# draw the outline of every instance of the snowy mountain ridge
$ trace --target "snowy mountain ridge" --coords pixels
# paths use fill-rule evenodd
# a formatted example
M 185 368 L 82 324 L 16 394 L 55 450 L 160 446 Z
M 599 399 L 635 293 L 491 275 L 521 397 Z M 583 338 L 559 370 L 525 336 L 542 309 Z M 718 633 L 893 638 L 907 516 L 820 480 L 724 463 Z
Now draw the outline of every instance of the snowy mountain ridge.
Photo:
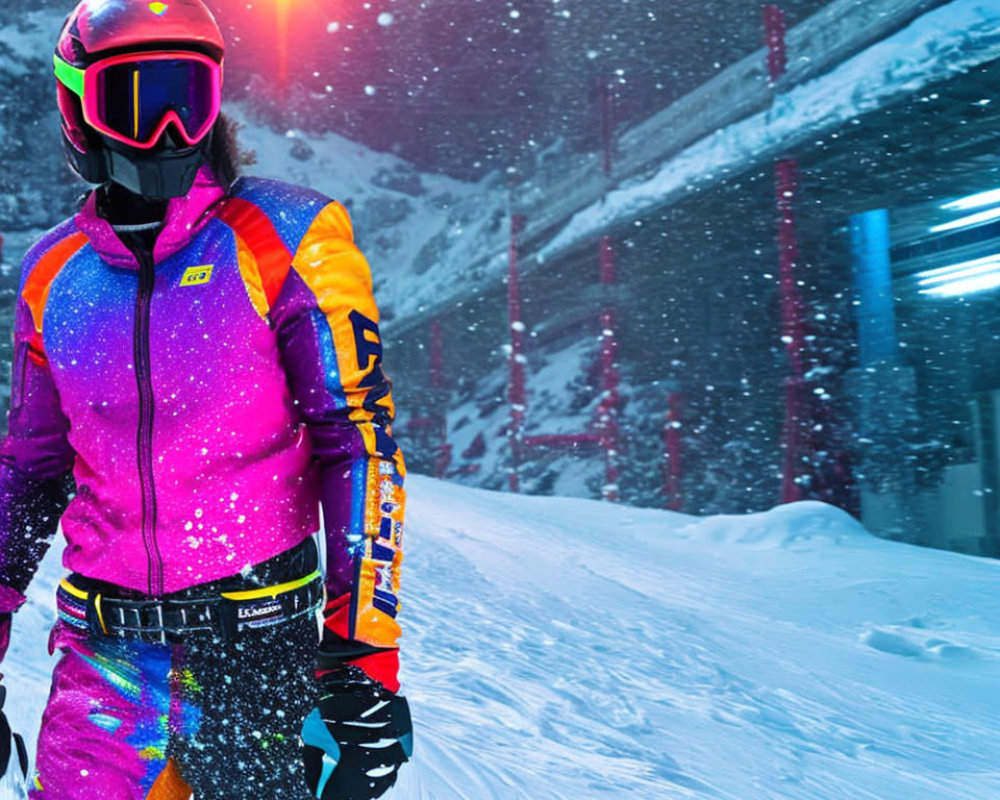
M 372 265 L 378 301 L 389 327 L 417 283 L 435 284 L 432 259 L 428 252 L 430 242 L 438 235 L 459 236 L 462 230 L 454 220 L 456 209 L 479 206 L 488 191 L 482 185 L 465 183 L 442 175 L 419 172 L 406 161 L 389 153 L 381 153 L 333 133 L 319 135 L 296 130 L 279 133 L 262 124 L 245 105 L 230 104 L 225 111 L 241 124 L 239 136 L 241 146 L 257 155 L 257 163 L 245 170 L 247 174 L 308 186 L 344 202 L 351 212 L 358 242 Z
M 744 517 L 694 517 L 583 500 L 504 495 L 411 476 L 403 599 L 403 678 L 417 727 L 415 757 L 388 798 L 401 800 L 598 800 L 602 798 L 740 800 L 979 800 L 1000 796 L 998 720 L 1000 716 L 1000 563 L 875 539 L 845 512 L 817 503 L 799 503 Z M 39 631 L 54 621 L 53 593 L 61 572 L 56 549 L 47 558 L 18 619 L 4 671 L 13 726 L 34 738 L 52 664 Z
M 45 55 L 50 55 L 58 32 L 66 16 L 66 11 L 44 10 L 33 10 L 19 14 L 16 20 L 6 25 L 0 25 L 0 41 L 3 45 L 4 71 L 17 75 L 35 74 L 30 68 L 32 63 L 45 60 Z

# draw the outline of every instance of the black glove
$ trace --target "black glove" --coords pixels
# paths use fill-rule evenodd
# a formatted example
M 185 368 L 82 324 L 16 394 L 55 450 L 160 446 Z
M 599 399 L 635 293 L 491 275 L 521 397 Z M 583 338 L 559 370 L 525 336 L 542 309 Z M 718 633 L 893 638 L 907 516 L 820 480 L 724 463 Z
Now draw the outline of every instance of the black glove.
M 412 753 L 412 725 L 407 700 L 387 690 L 357 666 L 343 664 L 319 678 L 320 694 L 318 705 L 305 720 L 302 734 L 305 750 L 306 778 L 314 796 L 323 800 L 372 800 L 381 796 L 395 783 L 399 769 Z
M 7 612 L 5 613 L 0 613 L 0 662 L 2 662 L 9 646 L 12 622 L 12 613 Z M 1 708 L 3 703 L 0 703 Z
M 13 733 L 3 710 L 3 706 L 6 698 L 6 689 L 0 684 L 0 780 L 7 774 L 10 764 L 12 749 L 16 749 L 17 756 L 20 769 L 20 780 L 27 780 L 28 760 L 27 751 L 23 739 L 19 734 Z

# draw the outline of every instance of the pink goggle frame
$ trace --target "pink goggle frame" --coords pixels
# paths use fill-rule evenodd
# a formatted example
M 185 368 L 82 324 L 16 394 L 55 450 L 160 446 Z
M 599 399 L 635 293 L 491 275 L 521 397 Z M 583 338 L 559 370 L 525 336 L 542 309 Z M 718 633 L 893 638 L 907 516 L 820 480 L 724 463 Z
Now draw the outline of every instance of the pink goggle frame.
M 172 123 L 189 147 L 200 143 L 211 129 L 221 110 L 222 65 L 206 55 L 190 51 L 160 51 L 117 55 L 100 60 L 82 70 L 55 56 L 55 73 L 61 83 L 81 98 L 85 122 L 103 135 L 138 149 L 152 149 Z

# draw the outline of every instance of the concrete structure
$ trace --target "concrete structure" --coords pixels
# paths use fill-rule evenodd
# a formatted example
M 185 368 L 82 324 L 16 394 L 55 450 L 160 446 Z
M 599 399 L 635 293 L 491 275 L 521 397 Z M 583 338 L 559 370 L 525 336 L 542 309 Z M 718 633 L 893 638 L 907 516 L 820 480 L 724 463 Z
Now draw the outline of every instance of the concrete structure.
M 605 175 L 600 154 L 570 166 L 557 164 L 513 191 L 510 208 L 527 218 L 523 236 L 525 317 L 539 340 L 560 341 L 601 303 L 591 263 L 597 237 L 611 231 L 622 241 L 620 308 L 629 309 L 618 328 L 623 379 L 636 387 L 668 386 L 691 398 L 692 412 L 713 420 L 723 444 L 734 431 L 752 428 L 758 461 L 770 446 L 778 462 L 775 428 L 782 407 L 777 311 L 773 176 L 766 164 L 788 155 L 800 163 L 802 203 L 797 216 L 806 270 L 802 285 L 822 323 L 814 331 L 819 383 L 853 453 L 863 514 L 873 529 L 899 539 L 984 553 L 995 550 L 995 508 L 979 512 L 997 479 L 987 464 L 984 415 L 972 418 L 977 397 L 998 388 L 977 364 L 961 381 L 940 381 L 913 347 L 930 350 L 949 310 L 905 289 L 903 283 L 953 245 L 921 245 L 944 199 L 1000 186 L 995 165 L 1000 114 L 992 98 L 1000 81 L 1000 29 L 963 1 L 837 0 L 788 33 L 788 73 L 772 86 L 763 48 L 723 71 L 703 86 L 620 136 L 613 170 Z M 420 312 L 400 317 L 385 328 L 394 352 L 421 361 L 412 344 L 431 315 L 441 317 L 448 336 L 478 365 L 504 336 L 502 292 L 507 243 L 500 231 L 496 250 L 468 268 L 469 280 L 435 288 Z M 852 216 L 887 208 L 880 221 L 892 244 L 881 253 L 881 333 L 900 342 L 901 362 L 863 391 L 865 364 L 860 375 L 852 297 L 857 285 L 849 231 Z M 865 467 L 864 425 L 877 427 L 880 414 L 911 437 L 883 448 Z M 873 400 L 865 410 L 851 398 L 896 396 L 891 410 Z M 969 329 L 993 336 L 990 323 L 970 311 Z M 925 432 L 948 419 L 950 440 Z M 890 492 L 880 476 L 895 469 Z M 476 366 L 466 366 L 466 379 L 476 380 Z M 886 303 L 886 280 L 895 302 Z M 737 500 L 723 510 L 743 510 Z M 978 246 L 992 248 L 989 236 Z

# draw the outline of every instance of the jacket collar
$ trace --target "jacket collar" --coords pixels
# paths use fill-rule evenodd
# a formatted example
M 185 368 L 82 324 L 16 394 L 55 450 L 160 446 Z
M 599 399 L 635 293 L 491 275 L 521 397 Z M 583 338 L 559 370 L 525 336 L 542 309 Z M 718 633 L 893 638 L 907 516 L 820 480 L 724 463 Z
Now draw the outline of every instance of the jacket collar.
M 156 241 L 153 254 L 154 263 L 158 264 L 175 254 L 190 242 L 212 218 L 211 210 L 227 194 L 215 177 L 210 168 L 206 165 L 199 171 L 193 188 L 183 197 L 170 199 L 164 225 Z M 139 264 L 135 255 L 120 239 L 107 220 L 99 216 L 97 209 L 97 193 L 95 189 L 88 196 L 84 206 L 75 218 L 77 228 L 89 237 L 91 245 L 102 259 L 113 266 L 121 268 L 138 269 Z

